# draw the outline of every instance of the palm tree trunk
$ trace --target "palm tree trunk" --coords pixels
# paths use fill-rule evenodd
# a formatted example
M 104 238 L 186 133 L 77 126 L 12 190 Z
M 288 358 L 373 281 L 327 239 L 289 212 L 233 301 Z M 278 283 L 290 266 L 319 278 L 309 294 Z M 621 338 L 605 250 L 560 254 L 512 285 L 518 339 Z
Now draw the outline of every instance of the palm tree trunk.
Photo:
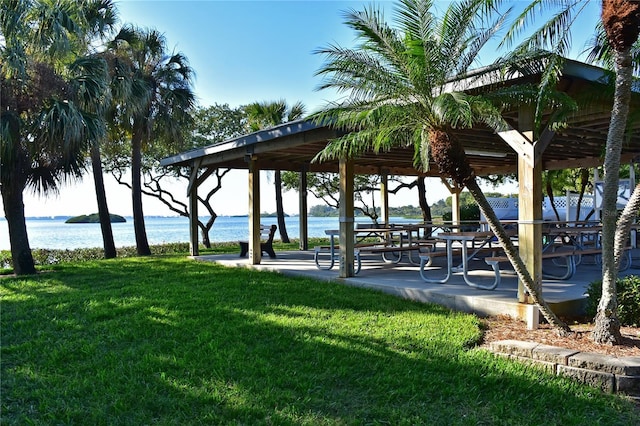
M 132 181 L 132 202 L 134 226 L 137 254 L 142 256 L 146 256 L 151 254 L 147 238 L 143 210 L 142 200 L 141 169 L 142 143 L 143 135 L 141 125 L 134 125 L 134 129 L 132 139 L 132 161 L 131 165 Z
M 558 318 L 545 301 L 539 291 L 541 287 L 540 283 L 536 283 L 529 273 L 516 248 L 513 244 L 479 186 L 475 178 L 470 178 L 465 183 L 486 219 L 491 229 L 504 249 L 506 255 L 517 273 L 518 277 L 546 320 L 563 335 L 571 333 L 571 329 L 568 325 Z
M 282 243 L 288 243 L 290 242 L 286 228 L 285 219 L 285 215 L 283 205 L 282 189 L 282 185 L 281 170 L 275 170 L 274 175 L 275 192 L 277 215 L 277 220 Z
M 18 275 L 36 274 L 35 265 L 29 243 L 24 212 L 24 206 L 23 193 L 25 185 L 19 178 L 15 177 L 9 182 L 3 182 L 1 189 L 4 209 L 8 227 L 14 273 Z
M 617 271 L 619 268 L 621 259 L 624 253 L 624 248 L 627 244 L 632 224 L 640 209 L 640 183 L 635 188 L 628 202 L 622 212 L 618 220 L 614 241 L 614 257 L 616 264 L 615 266 Z
M 467 187 L 503 248 L 508 258 L 528 293 L 547 321 L 562 335 L 568 335 L 571 331 L 570 327 L 556 316 L 542 297 L 539 290 L 542 286 L 533 280 L 520 256 L 479 186 L 475 177 L 474 172 L 469 163 L 462 145 L 452 134 L 440 129 L 431 129 L 429 137 L 431 148 L 432 157 L 438 166 L 440 173 L 452 177 L 458 185 Z
M 631 93 L 631 82 L 633 78 L 633 71 L 631 53 L 630 48 L 623 51 L 615 51 L 616 77 L 614 99 L 606 145 L 606 150 L 604 167 L 605 171 L 602 206 L 602 273 L 603 277 L 602 294 L 598 307 L 592 337 L 596 343 L 619 344 L 622 339 L 619 320 L 617 316 L 617 304 L 616 284 L 618 271 L 614 254 L 614 242 L 616 230 L 617 210 L 617 199 L 621 150 L 625 131 Z
M 117 255 L 112 229 L 110 216 L 105 191 L 99 143 L 95 142 L 91 148 L 91 154 L 92 168 L 94 180 L 100 223 L 103 241 L 104 255 L 106 259 L 115 258 Z

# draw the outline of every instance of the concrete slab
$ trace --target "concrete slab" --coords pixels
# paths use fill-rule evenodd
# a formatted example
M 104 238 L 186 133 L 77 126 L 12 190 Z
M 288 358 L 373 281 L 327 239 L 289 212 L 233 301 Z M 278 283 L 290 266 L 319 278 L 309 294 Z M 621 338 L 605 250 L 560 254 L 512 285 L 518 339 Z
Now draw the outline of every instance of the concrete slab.
M 275 259 L 263 258 L 260 265 L 251 265 L 248 258 L 239 258 L 237 254 L 197 256 L 197 260 L 206 261 L 213 261 L 223 265 L 237 267 L 248 267 L 260 270 L 268 270 L 295 276 L 303 276 L 325 281 L 336 281 L 349 285 L 374 289 L 408 299 L 439 304 L 454 310 L 473 313 L 483 316 L 504 314 L 526 321 L 527 306 L 517 302 L 517 278 L 513 275 L 504 275 L 499 287 L 494 290 L 483 290 L 470 287 L 465 283 L 461 273 L 454 273 L 447 284 L 428 284 L 420 277 L 418 264 L 411 264 L 406 257 L 399 264 L 389 264 L 382 261 L 380 255 L 371 255 L 363 256 L 362 271 L 354 278 L 339 278 L 337 265 L 331 270 L 321 270 L 317 268 L 313 259 L 313 251 L 279 251 Z M 586 291 L 590 283 L 602 277 L 601 266 L 586 258 L 583 263 L 578 266 L 576 274 L 569 280 L 543 280 L 543 296 L 557 315 L 575 316 L 583 314 L 586 298 Z M 485 279 L 489 282 L 493 281 L 491 269 L 482 261 L 472 261 L 471 276 L 478 280 Z M 634 262 L 631 268 L 620 273 L 621 276 L 640 273 L 640 249 L 634 249 Z M 444 276 L 445 258 L 436 258 L 430 272 L 437 276 Z

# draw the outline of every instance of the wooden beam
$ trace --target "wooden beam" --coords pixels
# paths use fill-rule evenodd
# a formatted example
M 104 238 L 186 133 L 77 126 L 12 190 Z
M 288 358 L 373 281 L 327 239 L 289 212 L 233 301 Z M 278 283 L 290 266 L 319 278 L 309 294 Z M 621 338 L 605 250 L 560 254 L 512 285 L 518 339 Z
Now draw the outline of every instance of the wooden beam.
M 498 135 L 517 153 L 519 157 L 528 162 L 528 164 L 533 168 L 535 156 L 532 142 L 517 130 L 511 129 L 506 131 L 498 132 Z
M 534 135 L 533 131 L 534 125 L 533 111 L 529 108 L 524 107 L 519 110 L 518 123 L 519 129 L 517 138 L 515 130 L 509 134 L 517 143 L 523 145 L 519 150 L 518 167 L 519 196 L 518 215 L 519 221 L 518 228 L 519 252 L 532 278 L 537 289 L 541 294 L 542 288 L 542 168 L 541 155 L 537 156 L 533 145 Z M 518 302 L 531 304 L 532 302 L 524 287 L 523 283 L 518 281 Z M 547 133 L 543 144 L 547 144 L 552 135 Z M 539 324 L 527 324 L 528 328 L 537 328 Z M 524 147 L 525 142 L 529 148 Z
M 190 172 L 189 181 L 187 188 L 187 195 L 191 194 L 192 189 L 194 186 L 198 186 L 198 173 L 199 169 L 201 166 L 202 162 L 202 158 L 198 158 L 200 159 L 195 160 Z
M 381 180 L 380 185 L 381 207 L 381 218 L 384 224 L 388 227 L 389 221 L 389 209 L 388 186 L 388 173 L 384 170 L 380 170 L 380 176 Z
M 308 250 L 308 209 L 307 198 L 308 192 L 307 169 L 309 168 L 304 164 L 300 171 L 299 178 L 299 227 L 300 231 L 299 240 L 299 246 L 300 250 Z
M 339 238 L 340 268 L 339 277 L 345 278 L 354 276 L 354 262 L 355 258 L 354 253 L 355 244 L 354 237 L 354 180 L 353 161 L 350 159 L 340 159 L 339 164 L 340 190 L 339 213 Z
M 260 226 L 260 169 L 256 156 L 250 156 L 249 161 L 249 204 L 248 208 L 249 212 L 249 255 L 251 263 L 255 265 L 261 263 L 261 248 L 260 243 L 261 239 Z
M 208 167 L 197 179 L 197 186 L 199 186 L 212 174 L 218 169 L 214 167 Z
M 188 194 L 189 202 L 189 230 L 190 252 L 191 256 L 199 256 L 198 224 L 198 200 L 197 196 L 198 184 L 195 185 L 190 185 Z M 198 174 L 198 168 L 191 168 L 190 182 L 192 182 L 192 176 Z
M 441 176 L 441 180 L 442 182 L 452 195 L 452 224 L 459 224 L 461 220 L 460 205 L 460 194 L 464 188 L 460 187 L 456 184 L 450 184 L 446 179 Z
M 545 128 L 538 140 L 534 142 L 534 159 L 536 160 L 542 157 L 543 154 L 552 141 L 555 135 L 555 132 L 546 128 Z

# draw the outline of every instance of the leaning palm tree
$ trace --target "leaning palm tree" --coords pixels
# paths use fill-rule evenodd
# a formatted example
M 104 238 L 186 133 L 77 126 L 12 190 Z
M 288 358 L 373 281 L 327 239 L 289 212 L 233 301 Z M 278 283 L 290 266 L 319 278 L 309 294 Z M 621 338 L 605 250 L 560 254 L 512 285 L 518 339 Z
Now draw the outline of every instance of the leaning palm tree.
M 607 138 L 604 166 L 605 171 L 602 206 L 602 221 L 603 227 L 602 238 L 603 292 L 598 306 L 593 334 L 594 341 L 601 343 L 617 344 L 621 343 L 620 325 L 617 315 L 616 281 L 621 255 L 620 246 L 626 242 L 626 233 L 616 232 L 617 208 L 617 190 L 619 182 L 620 156 L 626 128 L 632 89 L 633 73 L 632 49 L 640 33 L 640 3 L 626 0 L 602 0 L 602 21 L 608 43 L 613 52 L 613 59 L 616 75 L 614 101 Z M 620 240 L 618 250 L 614 250 L 616 237 Z M 637 203 L 631 201 L 629 205 L 637 207 Z M 622 230 L 629 229 L 623 224 Z
M 570 332 L 570 328 L 554 314 L 539 293 L 538 284 L 532 278 L 514 246 L 479 187 L 462 145 L 451 130 L 458 128 L 468 128 L 480 123 L 499 130 L 507 126 L 499 110 L 489 97 L 475 96 L 464 92 L 463 76 L 469 76 L 470 67 L 475 63 L 481 50 L 503 25 L 506 14 L 493 18 L 497 2 L 482 0 L 453 1 L 439 17 L 433 12 L 434 2 L 425 0 L 401 0 L 396 13 L 397 30 L 385 23 L 382 12 L 373 7 L 358 11 L 352 10 L 346 14 L 346 24 L 356 32 L 360 43 L 354 50 L 333 45 L 317 51 L 328 59 L 317 73 L 325 78 L 321 88 L 330 88 L 348 95 L 346 101 L 330 104 L 317 118 L 339 127 L 357 130 L 331 142 L 320 155 L 320 159 L 355 156 L 367 150 L 386 151 L 398 146 L 414 146 L 416 167 L 425 169 L 431 158 L 439 168 L 440 173 L 453 179 L 457 184 L 468 188 L 506 252 L 520 279 L 546 319 L 562 333 Z M 519 96 L 522 101 L 523 93 L 538 94 L 530 89 L 523 89 Z
M 168 55 L 166 41 L 160 33 L 154 30 L 145 30 L 130 26 L 124 26 L 109 45 L 109 49 L 112 54 L 112 72 L 113 91 L 116 104 L 111 115 L 110 125 L 131 135 L 131 152 L 132 198 L 134 227 L 137 251 L 138 255 L 147 255 L 151 254 L 145 229 L 142 196 L 141 171 L 143 166 L 142 155 L 147 144 L 162 142 L 170 143 L 184 136 L 183 127 L 191 121 L 191 112 L 195 105 L 195 97 L 192 88 L 193 71 L 188 64 L 186 57 L 179 53 Z M 116 135 L 118 130 L 110 132 Z
M 605 174 L 605 197 L 603 197 L 603 216 L 603 292 L 599 308 L 602 313 L 592 336 L 596 342 L 616 343 L 620 341 L 619 323 L 616 316 L 617 302 L 615 286 L 617 267 L 626 238 L 620 237 L 614 253 L 614 234 L 623 235 L 625 228 L 621 220 L 616 231 L 615 216 L 615 197 L 618 179 L 617 171 L 620 160 L 620 150 L 629 103 L 632 73 L 640 66 L 640 51 L 638 44 L 637 1 L 617 0 L 603 0 L 602 27 L 606 29 L 597 38 L 591 53 L 591 59 L 597 58 L 598 61 L 617 71 L 616 84 L 610 131 L 607 140 L 605 167 L 610 173 Z M 556 64 L 546 68 L 542 81 L 543 85 L 551 86 L 556 83 L 560 61 L 567 55 L 571 46 L 572 25 L 577 17 L 585 12 L 590 2 L 579 0 L 532 0 L 517 18 L 505 37 L 505 42 L 507 46 L 516 38 L 522 36 L 531 23 L 537 22 L 536 18 L 540 16 L 548 16 L 548 12 L 552 11 L 551 18 L 546 21 L 514 49 L 514 53 L 539 49 L 545 49 L 556 53 Z
M 248 118 L 248 123 L 252 131 L 257 131 L 269 127 L 274 126 L 299 119 L 303 117 L 305 113 L 305 106 L 300 101 L 289 107 L 285 100 L 270 102 L 257 102 L 247 105 L 245 108 Z M 286 229 L 282 192 L 282 176 L 280 170 L 274 170 L 274 178 L 277 219 L 281 240 L 286 243 L 290 242 Z
M 36 273 L 29 243 L 24 214 L 23 191 L 29 187 L 41 194 L 56 192 L 62 183 L 71 178 L 80 178 L 84 170 L 85 156 L 91 141 L 98 139 L 103 129 L 101 118 L 98 113 L 107 94 L 105 62 L 93 56 L 83 56 L 88 50 L 88 43 L 105 28 L 100 23 L 100 17 L 111 16 L 113 6 L 109 0 L 88 1 L 31 2 L 9 1 L 3 2 L 0 17 L 0 54 L 2 69 L 0 73 L 2 109 L 0 116 L 0 189 L 9 230 L 13 267 L 17 275 Z

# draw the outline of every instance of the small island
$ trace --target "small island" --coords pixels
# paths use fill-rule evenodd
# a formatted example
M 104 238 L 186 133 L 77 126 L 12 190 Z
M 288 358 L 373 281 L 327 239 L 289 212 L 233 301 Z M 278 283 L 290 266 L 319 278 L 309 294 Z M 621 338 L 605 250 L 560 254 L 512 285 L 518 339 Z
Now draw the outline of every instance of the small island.
M 87 215 L 83 215 L 72 217 L 66 220 L 65 223 L 100 223 L 99 214 L 97 213 Z M 122 223 L 127 222 L 125 218 L 119 215 L 114 214 L 110 214 L 110 219 L 111 223 Z

